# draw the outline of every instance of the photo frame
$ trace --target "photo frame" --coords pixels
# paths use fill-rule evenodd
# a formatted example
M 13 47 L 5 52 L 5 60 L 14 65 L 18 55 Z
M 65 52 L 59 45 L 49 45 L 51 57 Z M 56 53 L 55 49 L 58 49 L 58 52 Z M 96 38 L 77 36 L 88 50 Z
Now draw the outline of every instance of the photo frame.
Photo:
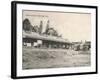
M 98 63 L 97 58 L 97 42 L 98 44 L 97 37 L 97 33 L 98 35 L 97 28 L 98 21 L 97 19 L 97 15 L 98 11 L 97 6 L 81 5 L 64 4 L 50 3 L 32 2 L 16 1 L 12 1 L 11 4 L 11 78 L 15 79 L 24 78 L 33 78 L 44 77 L 63 76 L 74 75 L 93 74 L 97 74 L 98 70 L 97 63 Z

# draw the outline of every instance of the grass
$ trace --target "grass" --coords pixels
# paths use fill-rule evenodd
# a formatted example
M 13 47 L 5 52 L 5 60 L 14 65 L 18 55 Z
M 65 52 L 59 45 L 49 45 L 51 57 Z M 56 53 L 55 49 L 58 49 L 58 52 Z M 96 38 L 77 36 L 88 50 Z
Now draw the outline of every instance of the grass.
M 22 63 L 23 69 L 34 69 L 49 68 L 54 68 L 67 67 L 71 67 L 90 66 L 90 62 L 91 64 L 90 59 L 91 61 L 90 56 L 90 51 L 75 51 L 71 50 L 57 49 L 37 49 L 27 48 L 23 48 L 23 65 Z

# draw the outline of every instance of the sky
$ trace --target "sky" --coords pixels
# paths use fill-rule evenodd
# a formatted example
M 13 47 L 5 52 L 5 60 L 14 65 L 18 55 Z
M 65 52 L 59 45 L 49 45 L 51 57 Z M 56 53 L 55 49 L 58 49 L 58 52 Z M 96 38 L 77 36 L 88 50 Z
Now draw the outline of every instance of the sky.
M 38 11 L 30 11 L 24 10 L 23 13 L 23 20 L 27 18 L 28 18 L 33 26 L 35 25 L 39 25 L 41 20 L 43 21 L 43 31 L 44 33 L 47 23 L 48 19 L 50 22 L 50 27 L 55 29 L 55 31 L 56 29 L 58 33 L 62 35 L 62 37 L 69 40 L 70 41 L 86 41 L 84 40 L 89 41 L 91 40 L 91 14 L 87 13 L 77 13 L 67 12 L 69 13 L 65 12 L 67 13 L 63 12 L 54 12 Z

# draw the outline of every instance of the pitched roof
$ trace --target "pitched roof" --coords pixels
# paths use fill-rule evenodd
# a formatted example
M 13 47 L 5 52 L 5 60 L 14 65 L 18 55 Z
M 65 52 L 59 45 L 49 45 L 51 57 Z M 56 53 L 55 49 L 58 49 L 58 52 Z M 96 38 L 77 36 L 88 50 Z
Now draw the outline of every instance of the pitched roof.
M 51 36 L 49 35 L 50 36 L 42 34 L 41 35 L 37 33 L 33 32 L 27 32 L 23 31 L 23 38 L 32 38 L 44 40 L 52 41 L 65 43 L 71 43 L 69 41 L 60 37 Z

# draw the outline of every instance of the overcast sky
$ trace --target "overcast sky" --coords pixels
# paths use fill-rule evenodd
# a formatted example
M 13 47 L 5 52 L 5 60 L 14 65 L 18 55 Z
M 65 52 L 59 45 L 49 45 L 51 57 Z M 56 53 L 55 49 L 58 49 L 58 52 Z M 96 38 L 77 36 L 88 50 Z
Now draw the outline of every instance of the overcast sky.
M 63 13 L 57 12 L 46 12 L 40 11 L 42 12 L 38 11 L 23 11 L 23 20 L 26 18 L 28 18 L 30 21 L 32 25 L 39 25 L 41 20 L 43 21 L 43 31 L 45 30 L 48 19 L 50 22 L 50 27 L 52 27 L 56 30 L 57 30 L 59 34 L 62 34 L 62 37 L 68 39 L 70 41 L 79 41 L 84 40 L 82 41 L 86 40 L 90 41 L 91 39 L 91 14 L 81 13 L 65 13 L 61 12 Z

